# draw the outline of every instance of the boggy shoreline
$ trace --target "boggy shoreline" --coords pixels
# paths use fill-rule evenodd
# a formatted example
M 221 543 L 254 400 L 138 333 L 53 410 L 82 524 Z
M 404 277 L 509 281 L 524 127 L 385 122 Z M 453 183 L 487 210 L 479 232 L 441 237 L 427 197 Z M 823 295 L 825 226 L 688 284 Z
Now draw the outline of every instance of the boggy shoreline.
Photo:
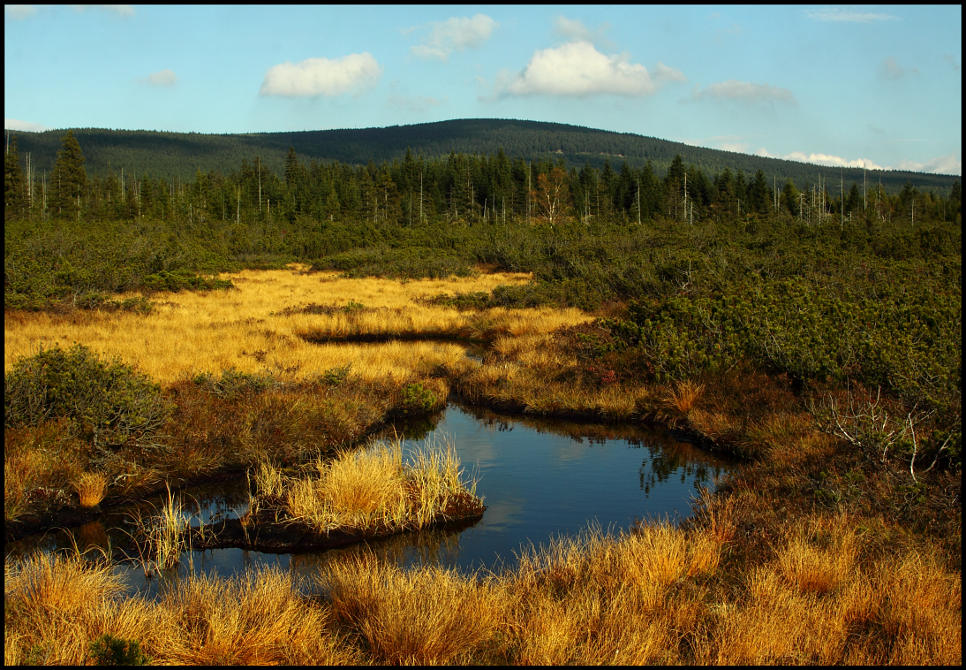
M 416 419 L 433 417 L 449 403 L 472 410 L 486 410 L 514 417 L 526 417 L 608 425 L 633 424 L 644 428 L 664 430 L 674 437 L 688 442 L 714 455 L 735 460 L 743 460 L 730 449 L 698 431 L 682 425 L 671 425 L 666 422 L 619 416 L 598 409 L 537 411 L 522 402 L 493 398 L 479 399 L 460 393 L 453 384 L 443 406 L 422 414 L 408 412 L 404 414 L 395 408 L 386 413 L 383 419 L 367 429 L 357 446 L 388 428 L 394 420 L 405 418 Z M 57 528 L 73 528 L 100 519 L 109 514 L 118 512 L 137 501 L 163 492 L 168 488 L 173 492 L 196 486 L 229 480 L 244 475 L 247 468 L 231 466 L 196 477 L 162 480 L 155 486 L 141 490 L 133 494 L 107 499 L 95 507 L 62 507 L 47 515 L 36 514 L 5 522 L 5 542 L 13 542 L 34 534 Z M 344 540 L 325 540 L 339 543 L 331 546 L 341 546 L 370 538 L 348 539 L 356 535 L 349 533 Z M 230 538 L 239 537 L 237 532 L 226 528 L 218 530 Z M 240 539 L 236 544 L 224 545 L 252 549 L 256 547 L 244 547 Z M 378 536 L 383 537 L 393 533 L 386 531 Z M 273 551 L 270 547 L 258 550 Z M 288 549 L 278 549 L 280 554 Z M 204 548 L 220 548 L 213 545 Z
M 358 442 L 357 447 L 388 428 L 394 420 L 428 418 L 438 414 L 448 403 L 472 410 L 491 411 L 513 417 L 525 417 L 607 425 L 627 424 L 638 425 L 642 428 L 664 430 L 674 437 L 686 441 L 711 454 L 737 461 L 745 461 L 727 446 L 688 426 L 639 417 L 620 416 L 595 408 L 546 411 L 535 410 L 524 402 L 495 398 L 478 398 L 462 393 L 453 383 L 443 406 L 424 413 L 402 412 L 393 407 L 381 420 L 368 428 Z M 139 500 L 164 492 L 167 488 L 175 492 L 191 487 L 225 481 L 243 476 L 247 468 L 230 466 L 197 477 L 162 480 L 155 486 L 127 495 L 107 499 L 95 507 L 62 507 L 47 515 L 36 514 L 5 522 L 5 542 L 13 542 L 34 534 L 57 528 L 74 528 L 120 511 Z M 372 538 L 362 537 L 352 539 L 359 534 L 349 533 L 342 539 L 329 538 L 316 547 L 307 545 L 306 549 L 325 548 L 326 543 L 336 542 L 333 546 L 341 546 Z M 285 542 L 272 540 L 257 550 L 289 553 L 289 549 L 272 550 L 273 543 L 283 547 Z M 240 532 L 227 527 L 217 530 L 227 538 L 241 537 Z M 227 545 L 240 548 L 257 549 L 253 546 L 244 546 L 244 540 L 226 539 Z M 270 535 L 282 537 L 285 533 L 273 531 Z M 394 534 L 384 530 L 378 537 Z M 211 545 L 203 548 L 222 548 Z
M 263 512 L 255 518 L 247 517 L 228 519 L 212 524 L 191 528 L 191 548 L 197 550 L 236 548 L 271 553 L 295 553 L 333 549 L 367 541 L 379 540 L 404 533 L 425 529 L 441 529 L 460 530 L 470 527 L 481 519 L 487 506 L 481 504 L 477 506 L 468 506 L 457 514 L 438 514 L 420 529 L 415 527 L 392 528 L 384 525 L 371 529 L 336 529 L 326 532 L 320 532 L 305 525 L 294 521 L 276 521 L 271 512 Z

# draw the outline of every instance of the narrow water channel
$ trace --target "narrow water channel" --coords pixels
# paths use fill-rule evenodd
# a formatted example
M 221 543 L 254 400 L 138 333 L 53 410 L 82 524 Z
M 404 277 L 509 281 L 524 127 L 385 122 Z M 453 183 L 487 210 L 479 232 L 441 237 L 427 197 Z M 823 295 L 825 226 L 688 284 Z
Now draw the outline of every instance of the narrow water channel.
M 227 576 L 261 565 L 275 565 L 298 574 L 312 574 L 321 564 L 360 552 L 370 552 L 406 567 L 429 563 L 454 568 L 467 575 L 479 569 L 496 571 L 514 565 L 520 552 L 530 546 L 546 545 L 553 537 L 579 534 L 592 524 L 609 533 L 630 529 L 637 521 L 680 520 L 688 516 L 700 487 L 714 488 L 716 480 L 735 466 L 661 431 L 645 431 L 638 426 L 604 426 L 512 417 L 450 405 L 435 423 L 426 422 L 395 425 L 396 434 L 404 436 L 404 457 L 416 447 L 447 442 L 454 446 L 467 477 L 473 477 L 487 508 L 481 520 L 463 530 L 425 531 L 325 552 L 292 555 L 228 549 L 193 552 L 182 557 L 181 565 L 170 574 L 146 579 L 139 567 L 119 567 L 131 587 L 146 594 L 156 593 L 160 584 L 193 571 Z M 197 503 L 204 521 L 240 515 L 248 509 L 247 481 L 238 481 L 190 490 L 190 509 Z M 49 532 L 42 538 L 26 538 L 7 550 L 17 552 L 70 546 L 74 541 L 81 547 L 105 544 L 109 536 L 123 531 L 121 518 L 108 517 L 68 533 Z

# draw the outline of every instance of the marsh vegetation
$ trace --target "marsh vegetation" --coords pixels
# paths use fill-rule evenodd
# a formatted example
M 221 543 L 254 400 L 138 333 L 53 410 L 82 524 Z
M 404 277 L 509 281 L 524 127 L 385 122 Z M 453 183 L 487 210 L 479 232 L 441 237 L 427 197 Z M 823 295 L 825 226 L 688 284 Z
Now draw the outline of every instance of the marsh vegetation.
M 232 579 L 190 577 L 152 601 L 123 591 L 108 565 L 89 557 L 42 554 L 6 562 L 5 662 L 78 663 L 115 653 L 158 663 L 674 663 L 953 664 L 961 661 L 961 245 L 959 194 L 880 193 L 873 208 L 842 198 L 835 213 L 762 207 L 737 215 L 725 207 L 736 183 L 719 175 L 705 202 L 688 170 L 688 196 L 700 202 L 695 219 L 675 215 L 681 172 L 649 184 L 655 201 L 635 212 L 619 174 L 604 178 L 602 214 L 589 216 L 582 174 L 538 165 L 532 183 L 566 178 L 570 196 L 555 220 L 517 199 L 499 221 L 477 191 L 450 190 L 452 207 L 435 206 L 424 220 L 406 220 L 404 166 L 386 166 L 382 209 L 361 190 L 359 209 L 318 213 L 300 195 L 324 184 L 330 168 L 304 171 L 298 163 L 275 186 L 295 198 L 287 218 L 272 219 L 249 197 L 246 218 L 221 216 L 217 198 L 195 209 L 220 181 L 201 178 L 153 220 L 129 210 L 98 218 L 10 218 L 5 227 L 5 523 L 8 539 L 32 527 L 88 518 L 133 498 L 226 474 L 254 477 L 255 505 L 322 528 L 419 525 L 459 490 L 456 463 L 427 456 L 425 475 L 406 474 L 395 450 L 354 451 L 391 420 L 438 412 L 450 399 L 527 416 L 668 426 L 708 449 L 742 459 L 745 464 L 697 502 L 684 523 L 644 523 L 611 536 L 589 531 L 536 548 L 511 569 L 469 577 L 437 566 L 405 569 L 365 555 L 317 571 L 312 597 L 291 576 L 269 569 Z M 455 159 L 480 186 L 501 163 Z M 348 169 L 342 189 L 365 184 L 365 175 Z M 922 198 L 914 223 L 902 209 L 916 196 Z M 507 194 L 527 180 L 511 168 Z

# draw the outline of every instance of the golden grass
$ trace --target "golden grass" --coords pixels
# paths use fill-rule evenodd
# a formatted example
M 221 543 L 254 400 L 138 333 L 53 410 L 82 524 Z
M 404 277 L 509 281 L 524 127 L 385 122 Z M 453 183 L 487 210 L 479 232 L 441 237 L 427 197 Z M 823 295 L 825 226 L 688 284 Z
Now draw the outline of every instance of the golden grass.
M 104 633 L 138 643 L 154 664 L 228 665 L 306 665 L 359 664 L 362 655 L 344 643 L 344 636 L 328 628 L 328 610 L 300 596 L 290 576 L 272 568 L 226 580 L 195 575 L 178 583 L 157 602 L 149 602 L 138 596 L 124 596 L 121 580 L 107 562 L 90 562 L 79 556 L 60 556 L 38 553 L 20 562 L 5 560 L 5 604 L 4 657 L 5 664 L 90 665 L 89 643 Z
M 171 634 L 161 654 L 166 663 L 192 665 L 326 665 L 359 663 L 358 655 L 343 647 L 338 637 L 327 632 L 329 616 L 326 609 L 314 606 L 298 595 L 291 576 L 276 569 L 266 569 L 227 580 L 198 575 L 180 583 L 177 588 L 167 593 L 157 608 L 167 613 L 173 623 Z
M 258 494 L 254 498 L 253 510 L 267 496 L 282 498 L 287 517 L 324 532 L 340 529 L 418 529 L 453 513 L 453 507 L 478 506 L 483 501 L 475 496 L 475 482 L 466 482 L 452 445 L 439 446 L 427 444 L 416 450 L 409 462 L 403 462 L 401 442 L 378 441 L 362 449 L 344 452 L 332 460 L 316 459 L 307 476 L 289 478 L 268 462 L 260 463 L 253 477 Z
M 82 472 L 74 482 L 74 487 L 79 497 L 79 503 L 81 507 L 89 508 L 98 506 L 103 500 L 106 495 L 108 483 L 107 477 L 103 473 L 95 472 Z
M 233 368 L 243 372 L 268 372 L 300 380 L 351 363 L 351 373 L 366 379 L 407 378 L 442 364 L 452 363 L 463 356 L 464 346 L 434 342 L 397 342 L 380 345 L 320 345 L 305 341 L 300 334 L 314 332 L 344 337 L 376 333 L 387 334 L 451 333 L 458 335 L 505 332 L 512 335 L 549 329 L 591 318 L 580 311 L 541 309 L 509 310 L 498 308 L 479 314 L 461 313 L 455 309 L 427 304 L 423 299 L 442 293 L 491 290 L 501 284 L 527 283 L 529 275 L 518 273 L 479 274 L 473 277 L 427 280 L 347 279 L 330 272 L 306 273 L 295 267 L 284 270 L 248 271 L 222 275 L 234 282 L 238 290 L 157 294 L 155 308 L 148 316 L 125 312 L 82 312 L 64 315 L 41 313 L 10 313 L 5 316 L 4 370 L 9 370 L 16 359 L 34 354 L 39 347 L 68 346 L 77 341 L 103 356 L 116 356 L 164 385 L 201 372 Z M 354 300 L 366 308 L 348 313 L 320 314 L 301 313 L 296 310 L 310 304 L 344 306 Z
M 63 558 L 40 552 L 23 561 L 15 562 L 8 559 L 5 563 L 5 664 L 87 665 L 90 641 L 105 633 L 130 639 L 149 640 L 163 629 L 163 620 L 139 599 L 120 602 L 125 586 L 106 560 L 93 562 L 77 554 Z
M 157 664 L 626 664 L 950 664 L 961 662 L 961 582 L 933 555 L 909 548 L 876 555 L 847 515 L 815 515 L 787 523 L 772 554 L 740 573 L 740 583 L 715 560 L 727 546 L 709 526 L 685 530 L 659 523 L 613 537 L 594 529 L 523 553 L 517 567 L 502 574 L 465 577 L 434 566 L 405 570 L 367 554 L 325 564 L 312 579 L 325 595 L 322 600 L 301 596 L 292 576 L 271 568 L 225 580 L 195 575 L 180 581 L 156 603 L 125 595 L 119 579 L 106 564 L 39 553 L 21 562 L 5 561 L 5 662 L 84 664 L 89 641 L 104 633 L 136 641 Z M 840 578 L 819 589 L 789 572 L 788 558 L 804 553 L 821 557 Z
M 331 564 L 316 580 L 328 593 L 334 616 L 363 638 L 374 663 L 381 664 L 453 664 L 470 661 L 476 651 L 492 637 L 500 623 L 501 611 L 498 593 L 486 584 L 478 584 L 451 571 L 434 566 L 410 571 L 365 556 Z

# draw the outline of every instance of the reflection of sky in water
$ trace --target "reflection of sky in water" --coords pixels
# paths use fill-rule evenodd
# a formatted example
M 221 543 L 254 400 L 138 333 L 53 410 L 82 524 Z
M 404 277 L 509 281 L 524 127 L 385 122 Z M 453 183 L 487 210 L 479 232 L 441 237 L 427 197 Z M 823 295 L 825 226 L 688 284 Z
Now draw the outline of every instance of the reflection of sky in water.
M 638 520 L 681 519 L 688 516 L 699 487 L 713 487 L 715 478 L 731 467 L 690 445 L 678 442 L 665 433 L 644 431 L 636 427 L 602 427 L 502 417 L 483 411 L 477 416 L 451 405 L 437 425 L 399 427 L 401 434 L 412 435 L 404 441 L 404 454 L 426 445 L 454 444 L 466 477 L 477 479 L 477 494 L 483 496 L 487 508 L 482 519 L 467 529 L 424 531 L 326 552 L 288 556 L 234 549 L 196 552 L 184 556 L 181 565 L 170 573 L 146 581 L 139 568 L 121 568 L 129 585 L 147 593 L 156 593 L 163 583 L 192 571 L 226 576 L 267 564 L 308 577 L 326 563 L 349 555 L 370 552 L 402 565 L 435 564 L 468 572 L 479 568 L 494 569 L 515 564 L 515 556 L 532 543 L 538 546 L 559 535 L 576 535 L 592 524 L 606 530 L 627 530 Z M 193 513 L 199 503 L 205 520 L 234 516 L 247 510 L 247 483 L 243 475 L 238 481 L 194 489 L 186 507 Z M 70 546 L 69 538 L 54 539 L 48 534 L 45 545 Z M 92 539 L 104 534 L 87 530 Z

